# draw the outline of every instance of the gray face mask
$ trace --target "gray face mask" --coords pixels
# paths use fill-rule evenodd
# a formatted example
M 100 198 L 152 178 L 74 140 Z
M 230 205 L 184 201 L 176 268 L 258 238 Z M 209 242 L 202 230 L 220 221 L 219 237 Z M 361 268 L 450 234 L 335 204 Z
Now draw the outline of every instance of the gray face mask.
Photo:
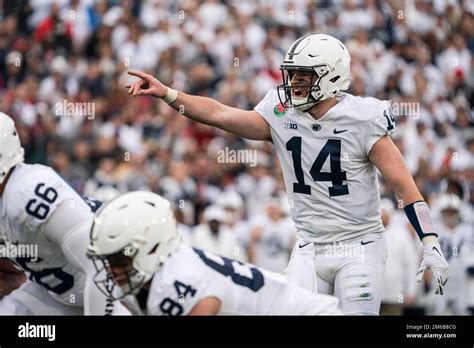
M 123 251 L 113 255 L 103 256 L 95 256 L 91 257 L 97 272 L 93 279 L 95 284 L 104 295 L 115 300 L 121 299 L 128 295 L 133 295 L 138 293 L 144 284 L 146 279 L 145 274 L 133 267 L 133 257 L 136 253 L 131 256 L 126 255 Z M 119 285 L 113 280 L 117 275 L 126 278 L 126 280 L 123 284 Z M 113 267 L 121 269 L 116 275 L 114 272 Z
M 300 111 L 305 112 L 318 103 L 323 100 L 323 94 L 319 86 L 322 77 L 327 75 L 328 71 L 325 66 L 321 67 L 325 73 L 319 76 L 315 71 L 318 67 L 307 68 L 301 67 L 301 70 L 314 73 L 314 77 L 309 85 L 304 85 L 292 86 L 291 81 L 294 70 L 298 70 L 298 67 L 290 67 L 282 65 L 280 69 L 282 72 L 283 84 L 277 87 L 279 99 L 281 104 L 287 107 L 294 107 L 299 109 Z M 305 88 L 309 89 L 307 96 L 303 97 L 297 97 L 293 95 L 295 88 L 302 89 L 300 88 Z

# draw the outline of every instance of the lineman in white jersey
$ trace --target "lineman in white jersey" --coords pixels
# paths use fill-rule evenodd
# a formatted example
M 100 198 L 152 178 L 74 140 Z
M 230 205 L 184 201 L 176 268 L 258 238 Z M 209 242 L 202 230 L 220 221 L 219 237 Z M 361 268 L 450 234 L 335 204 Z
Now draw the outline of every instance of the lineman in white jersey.
M 8 258 L 26 273 L 29 279 L 24 285 L 1 300 L 4 304 L 10 301 L 9 296 L 13 296 L 11 303 L 33 291 L 35 287 L 30 285 L 31 280 L 41 286 L 55 301 L 46 300 L 51 303 L 58 302 L 58 307 L 65 305 L 83 309 L 85 314 L 106 314 L 106 298 L 94 285 L 86 275 L 91 273 L 93 266 L 86 256 L 88 233 L 94 217 L 92 209 L 97 202 L 89 202 L 90 205 L 80 196 L 51 168 L 41 165 L 31 165 L 23 163 L 23 150 L 12 119 L 4 113 L 0 113 L 0 238 L 3 242 L 13 245 L 35 246 L 32 250 L 37 250 L 37 255 L 23 255 Z M 56 314 L 62 310 L 54 308 L 41 314 Z M 37 308 L 29 308 L 32 313 L 40 314 Z M 45 297 L 45 292 L 38 297 Z
M 337 306 L 338 300 L 332 296 L 314 294 L 292 283 L 287 283 L 285 276 L 260 269 L 252 265 L 229 259 L 210 252 L 192 248 L 181 242 L 181 238 L 176 228 L 176 223 L 168 201 L 153 193 L 140 191 L 125 194 L 108 203 L 99 209 L 91 232 L 91 238 L 88 252 L 96 264 L 99 273 L 106 269 L 109 276 L 101 278 L 97 276 L 96 283 L 108 296 L 117 298 L 132 294 L 145 300 L 146 307 L 145 312 L 149 315 L 190 315 L 288 314 L 337 314 L 341 313 Z M 115 289 L 115 284 L 121 288 Z M 108 283 L 113 279 L 114 284 Z
M 227 106 L 209 98 L 188 95 L 165 86 L 154 77 L 141 72 L 128 71 L 141 79 L 127 86 L 133 96 L 148 95 L 160 98 L 177 110 L 185 110 L 184 115 L 196 121 L 217 127 L 248 139 L 273 141 L 282 166 L 286 188 L 293 209 L 292 213 L 300 240 L 296 243 L 288 269 L 289 278 L 315 292 L 334 294 L 340 299 L 343 312 L 353 314 L 379 314 L 381 281 L 384 270 L 386 252 L 380 213 L 376 168 L 380 171 L 399 199 L 403 201 L 405 212 L 424 245 L 423 259 L 416 277 L 420 281 L 425 269 L 430 268 L 437 282 L 436 293 L 442 294 L 448 275 L 448 265 L 440 249 L 435 226 L 432 222 L 429 209 L 419 192 L 398 150 L 388 135 L 394 130 L 394 120 L 388 103 L 372 98 L 361 98 L 340 92 L 348 88 L 350 81 L 350 55 L 344 45 L 332 36 L 317 34 L 300 37 L 289 49 L 281 66 L 284 82 L 279 91 L 271 90 L 253 111 L 246 111 Z

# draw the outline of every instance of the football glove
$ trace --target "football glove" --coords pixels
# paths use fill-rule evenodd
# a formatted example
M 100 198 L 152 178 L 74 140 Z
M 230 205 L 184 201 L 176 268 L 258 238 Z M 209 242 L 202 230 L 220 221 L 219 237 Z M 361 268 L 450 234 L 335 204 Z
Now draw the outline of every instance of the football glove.
M 424 247 L 423 258 L 421 262 L 420 266 L 417 272 L 416 278 L 419 283 L 422 279 L 424 273 L 427 268 L 431 269 L 433 275 L 437 282 L 435 294 L 443 295 L 443 289 L 448 279 L 448 264 L 442 252 L 439 243 L 435 244 L 429 244 Z

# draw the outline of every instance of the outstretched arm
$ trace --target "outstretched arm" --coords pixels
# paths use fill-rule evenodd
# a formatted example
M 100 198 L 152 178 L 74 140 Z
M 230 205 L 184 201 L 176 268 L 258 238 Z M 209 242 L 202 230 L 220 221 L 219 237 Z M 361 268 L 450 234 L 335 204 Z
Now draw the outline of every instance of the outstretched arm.
M 423 199 L 409 171 L 404 163 L 402 155 L 389 136 L 384 136 L 374 144 L 369 154 L 369 159 L 380 171 L 387 182 L 396 194 L 398 198 L 402 199 L 404 206 L 418 201 L 422 201 Z
M 442 253 L 438 240 L 438 236 L 431 218 L 428 206 L 423 200 L 409 171 L 405 165 L 401 154 L 389 136 L 385 136 L 379 139 L 372 148 L 369 154 L 369 159 L 380 171 L 397 196 L 402 200 L 407 217 L 419 236 L 425 247 L 424 248 L 423 260 L 417 273 L 417 280 L 420 281 L 426 268 L 430 268 L 434 276 L 438 282 L 436 293 L 443 294 L 443 289 L 448 277 L 448 265 Z
M 140 79 L 125 87 L 129 88 L 128 93 L 134 96 L 151 96 L 165 100 L 169 105 L 187 117 L 197 122 L 216 127 L 244 138 L 255 140 L 271 140 L 270 128 L 267 122 L 255 111 L 247 111 L 231 107 L 218 102 L 210 98 L 189 95 L 182 92 L 178 92 L 170 88 L 163 85 L 159 80 L 148 74 L 137 71 L 128 71 L 129 74 L 137 77 Z

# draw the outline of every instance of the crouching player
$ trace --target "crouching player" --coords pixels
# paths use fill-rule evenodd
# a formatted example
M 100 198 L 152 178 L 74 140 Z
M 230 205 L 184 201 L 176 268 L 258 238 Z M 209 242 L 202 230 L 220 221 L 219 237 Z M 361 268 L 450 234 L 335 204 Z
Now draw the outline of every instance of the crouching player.
M 111 298 L 118 299 L 134 294 L 144 313 L 150 315 L 269 315 L 340 314 L 337 297 L 312 293 L 294 284 L 288 283 L 283 275 L 267 271 L 252 265 L 226 258 L 207 251 L 192 248 L 181 241 L 169 202 L 156 194 L 138 191 L 122 195 L 101 207 L 96 213 L 95 221 L 92 227 L 90 244 L 88 248 L 88 255 L 94 260 L 98 273 L 94 283 Z M 101 277 L 105 268 L 107 276 Z

